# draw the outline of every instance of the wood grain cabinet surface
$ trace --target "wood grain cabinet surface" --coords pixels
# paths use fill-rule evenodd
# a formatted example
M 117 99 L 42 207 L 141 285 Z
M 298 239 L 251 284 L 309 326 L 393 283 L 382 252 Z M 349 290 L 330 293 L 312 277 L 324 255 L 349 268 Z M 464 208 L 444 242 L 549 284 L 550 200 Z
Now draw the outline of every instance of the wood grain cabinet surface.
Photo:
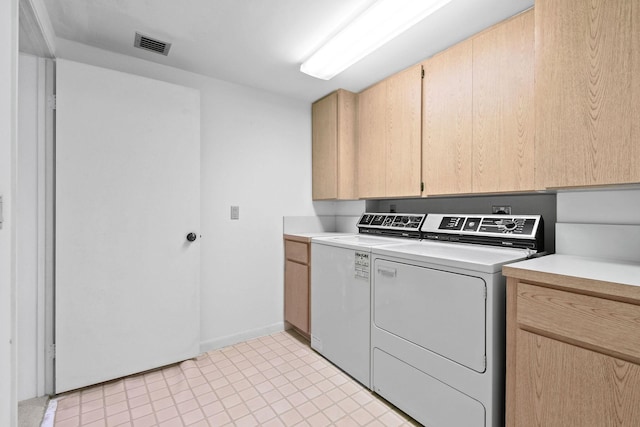
M 310 332 L 310 240 L 293 236 L 285 235 L 284 241 L 285 251 L 284 298 L 284 312 L 285 321 L 294 327 L 305 336 L 308 337 Z
M 598 286 L 576 278 L 556 276 L 552 283 L 536 282 L 525 274 L 509 277 L 513 272 L 506 266 L 507 282 L 507 398 L 506 425 L 514 427 L 537 426 L 551 427 L 616 426 L 637 425 L 640 421 L 640 288 L 609 283 Z
M 409 197 L 421 195 L 421 113 L 422 91 L 422 66 L 418 64 L 394 75 L 359 93 L 358 105 L 358 194 L 360 198 Z
M 640 182 L 640 3 L 636 0 L 536 0 L 535 9 L 536 44 L 536 137 L 537 186 L 557 188 Z
M 446 50 L 424 62 L 422 129 L 422 179 L 424 183 L 424 195 L 463 194 L 472 192 L 472 154 L 473 132 L 472 97 L 473 80 L 472 63 L 472 40 L 466 40 Z
M 314 200 L 341 199 L 357 199 L 356 186 L 357 173 L 356 152 L 356 122 L 357 94 L 340 89 L 313 103 L 312 108 L 312 196 Z
M 527 191 L 534 190 L 534 177 L 535 173 L 534 154 L 534 11 L 530 10 L 497 25 L 473 38 L 473 193 Z
M 424 62 L 422 138 L 423 143 L 422 174 L 426 195 L 514 192 L 534 190 L 534 15 L 532 9 L 493 26 L 473 37 L 442 52 Z

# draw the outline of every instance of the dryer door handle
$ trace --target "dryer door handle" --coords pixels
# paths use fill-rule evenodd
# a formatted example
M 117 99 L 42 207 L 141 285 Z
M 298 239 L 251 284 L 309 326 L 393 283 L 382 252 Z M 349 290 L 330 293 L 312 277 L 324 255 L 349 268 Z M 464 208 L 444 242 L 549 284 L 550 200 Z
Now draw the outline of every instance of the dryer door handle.
M 388 277 L 396 277 L 397 273 L 397 269 L 393 268 L 378 267 L 377 272 L 382 275 Z

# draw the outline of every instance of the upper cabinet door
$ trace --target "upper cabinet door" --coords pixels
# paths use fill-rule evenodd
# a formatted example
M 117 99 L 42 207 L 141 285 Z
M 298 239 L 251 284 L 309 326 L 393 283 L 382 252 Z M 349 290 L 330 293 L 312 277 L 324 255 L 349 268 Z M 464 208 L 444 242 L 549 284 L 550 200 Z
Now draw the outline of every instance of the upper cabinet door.
M 422 65 L 418 64 L 394 75 L 387 80 L 388 97 L 386 127 L 386 197 L 408 197 L 421 195 L 421 113 L 422 91 Z
M 385 183 L 386 179 L 386 137 L 385 133 L 386 123 L 387 88 L 386 80 L 367 89 L 359 94 L 358 103 L 358 197 L 366 198 L 384 197 L 386 189 Z
M 638 58 L 640 46 L 640 4 L 634 0 L 594 0 L 587 2 L 580 0 L 538 0 L 535 5 L 536 37 L 536 118 L 538 170 L 536 178 L 541 187 L 567 187 L 636 182 L 640 182 L 639 104 L 640 100 L 640 63 Z
M 420 195 L 421 165 L 421 65 L 417 65 L 392 76 L 369 88 L 359 94 L 358 157 L 358 194 L 360 198 L 407 197 Z
M 532 9 L 496 26 L 473 39 L 473 192 L 525 191 L 534 189 L 534 16 Z
M 343 90 L 338 90 L 312 104 L 312 194 L 314 200 L 339 199 L 357 199 L 356 188 L 356 149 L 355 145 L 356 107 L 356 94 Z
M 312 104 L 312 194 L 314 200 L 331 199 L 337 198 L 337 157 L 338 137 L 337 130 L 338 124 L 337 101 L 337 93 L 335 92 Z
M 451 194 L 471 193 L 472 189 L 472 70 L 472 42 L 469 40 L 458 44 L 424 62 L 422 138 L 423 142 L 422 161 L 422 175 L 425 186 L 425 195 Z

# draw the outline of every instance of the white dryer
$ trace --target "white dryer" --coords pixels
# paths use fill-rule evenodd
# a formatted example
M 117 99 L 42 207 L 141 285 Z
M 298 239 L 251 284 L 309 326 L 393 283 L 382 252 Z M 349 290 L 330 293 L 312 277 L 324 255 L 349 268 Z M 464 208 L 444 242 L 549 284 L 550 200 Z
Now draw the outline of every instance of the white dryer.
M 373 247 L 371 255 L 372 274 L 371 331 L 372 389 L 421 423 L 433 427 L 495 427 L 504 425 L 505 297 L 505 282 L 500 270 L 504 264 L 528 258 L 538 253 L 542 244 L 542 218 L 538 216 L 441 215 L 429 213 L 422 227 L 423 240 L 386 247 Z
M 360 219 L 358 225 L 361 234 L 346 236 L 313 238 L 311 244 L 311 347 L 368 388 L 370 387 L 370 348 L 371 294 L 370 288 L 371 266 L 370 260 L 372 248 L 400 244 L 420 238 L 419 229 L 425 217 L 425 214 L 373 214 L 365 213 Z

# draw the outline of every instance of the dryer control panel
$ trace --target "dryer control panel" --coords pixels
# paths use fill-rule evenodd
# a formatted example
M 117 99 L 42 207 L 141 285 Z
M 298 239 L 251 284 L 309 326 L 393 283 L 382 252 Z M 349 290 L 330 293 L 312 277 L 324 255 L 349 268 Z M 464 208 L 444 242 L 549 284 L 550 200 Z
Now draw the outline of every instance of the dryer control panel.
M 543 224 L 541 215 L 471 215 L 449 214 L 428 214 L 421 228 L 423 238 L 433 240 L 448 241 L 534 249 L 538 251 L 542 250 Z

